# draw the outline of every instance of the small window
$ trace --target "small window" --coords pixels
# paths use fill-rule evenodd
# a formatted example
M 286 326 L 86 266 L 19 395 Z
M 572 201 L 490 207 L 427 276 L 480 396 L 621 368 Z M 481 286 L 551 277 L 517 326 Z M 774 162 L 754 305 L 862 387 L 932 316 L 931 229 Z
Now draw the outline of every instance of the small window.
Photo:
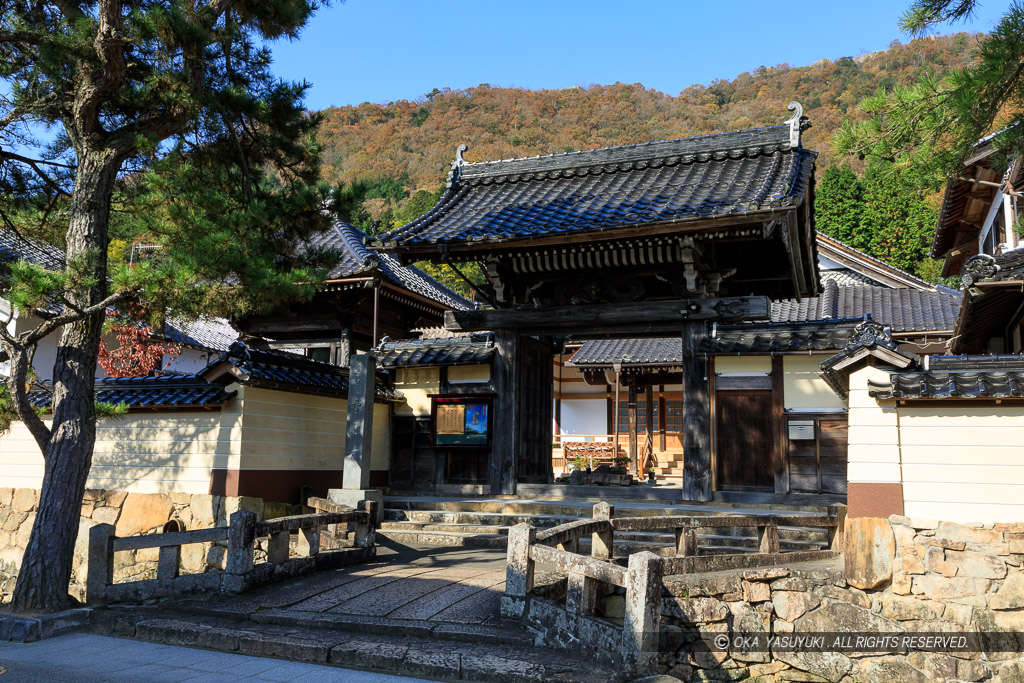
M 645 433 L 647 430 L 647 410 L 646 401 L 637 400 L 637 433 Z M 619 428 L 619 433 L 628 433 L 629 429 L 628 401 L 621 401 L 619 405 L 619 414 L 618 418 Z M 659 428 L 659 412 L 657 400 L 653 404 L 653 419 L 652 432 L 657 432 Z
M 311 348 L 307 349 L 307 357 L 312 360 L 328 363 L 330 362 L 330 349 L 327 347 L 320 347 L 318 348 Z

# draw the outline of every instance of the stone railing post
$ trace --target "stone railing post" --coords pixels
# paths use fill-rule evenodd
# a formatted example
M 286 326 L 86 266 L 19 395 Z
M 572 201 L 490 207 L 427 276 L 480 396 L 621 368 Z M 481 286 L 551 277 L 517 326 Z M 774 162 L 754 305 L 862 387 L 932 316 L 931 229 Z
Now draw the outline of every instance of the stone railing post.
M 109 524 L 98 524 L 91 528 L 89 534 L 88 564 L 86 586 L 86 602 L 90 604 L 103 602 L 106 597 L 106 588 L 113 583 L 113 543 L 115 527 Z
M 158 580 L 178 578 L 181 552 L 181 545 L 173 545 L 159 547 L 157 574 Z
M 358 521 L 355 526 L 354 545 L 357 547 L 373 547 L 375 544 L 375 538 L 377 514 L 377 502 L 373 500 L 365 500 L 360 502 L 359 506 L 367 515 L 366 521 Z
M 623 652 L 627 661 L 638 674 L 656 674 L 659 645 L 663 563 L 660 557 L 648 551 L 629 555 L 626 582 L 626 597 L 623 642 Z
M 845 524 L 847 513 L 847 506 L 843 504 L 834 504 L 829 507 L 829 516 L 835 519 L 836 526 L 828 528 L 828 539 L 830 549 L 836 551 L 844 551 L 844 544 Z
M 684 527 L 675 528 L 676 555 L 683 557 L 689 557 L 697 555 L 697 548 L 698 542 L 696 530 Z
M 609 560 L 613 559 L 613 540 L 614 534 L 610 526 L 607 531 L 594 532 L 592 535 L 592 547 L 591 556 L 596 559 Z M 600 520 L 610 521 L 614 514 L 614 507 L 608 503 L 602 502 L 595 505 L 593 509 L 593 519 Z
M 512 527 L 509 531 L 505 593 L 509 595 L 520 597 L 526 597 L 533 588 L 534 576 L 534 562 L 530 557 L 530 546 L 535 542 L 536 534 L 536 529 L 527 523 L 521 523 Z
M 774 524 L 757 527 L 759 553 L 778 554 L 780 551 L 778 527 Z
M 582 573 L 570 572 L 567 581 L 566 607 L 569 612 L 580 616 L 591 616 L 596 612 L 597 592 L 597 580 Z
M 276 564 L 280 564 L 288 561 L 289 557 L 290 532 L 286 530 L 273 533 L 269 535 L 267 549 L 267 561 Z
M 225 572 L 229 574 L 242 575 L 251 572 L 254 565 L 254 554 L 255 530 L 257 519 L 255 513 L 247 510 L 239 510 L 229 517 L 228 554 Z
M 314 556 L 318 554 L 320 549 L 320 525 L 300 528 L 297 540 L 296 548 L 298 556 Z

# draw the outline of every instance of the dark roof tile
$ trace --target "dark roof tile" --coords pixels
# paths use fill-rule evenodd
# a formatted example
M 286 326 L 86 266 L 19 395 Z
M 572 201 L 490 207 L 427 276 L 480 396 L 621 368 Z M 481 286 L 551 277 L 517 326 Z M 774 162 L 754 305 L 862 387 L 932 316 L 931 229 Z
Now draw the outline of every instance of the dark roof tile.
M 487 336 L 444 338 L 393 342 L 385 342 L 378 350 L 377 362 L 379 367 L 386 368 L 399 367 L 453 365 L 468 365 L 488 363 L 495 352 L 493 341 Z
M 808 188 L 816 153 L 791 145 L 791 126 L 785 125 L 696 137 L 521 159 L 454 164 L 448 189 L 433 209 L 420 218 L 379 238 L 387 247 L 505 241 L 533 237 L 586 233 L 639 225 L 677 222 L 762 211 L 801 203 Z
M 167 376 L 124 378 L 106 378 L 95 380 L 95 401 L 116 404 L 126 403 L 130 408 L 182 408 L 222 406 L 237 393 L 233 391 L 225 391 L 224 386 L 211 384 L 197 376 Z M 49 407 L 52 396 L 49 391 L 36 391 L 29 396 L 34 407 Z

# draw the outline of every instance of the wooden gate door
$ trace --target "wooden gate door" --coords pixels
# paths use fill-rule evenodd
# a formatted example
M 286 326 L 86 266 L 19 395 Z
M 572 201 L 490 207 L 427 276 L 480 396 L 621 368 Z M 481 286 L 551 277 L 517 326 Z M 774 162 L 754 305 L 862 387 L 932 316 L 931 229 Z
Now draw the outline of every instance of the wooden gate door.
M 553 440 L 552 421 L 553 399 L 553 355 L 549 346 L 527 337 L 521 337 L 519 341 L 519 355 L 517 365 L 520 393 L 517 413 L 518 453 L 517 481 L 527 483 L 552 483 L 552 444 Z M 495 438 L 501 438 L 501 434 L 496 434 Z
M 431 491 L 435 489 L 436 452 L 430 446 L 430 424 L 429 419 L 411 417 L 395 417 L 392 421 L 392 460 L 389 481 L 391 488 L 412 491 Z
M 716 432 L 717 436 L 716 461 L 717 488 L 721 490 L 774 490 L 774 476 L 772 462 L 773 441 L 772 418 L 772 391 L 729 390 L 716 392 Z
M 809 415 L 790 418 L 788 426 L 789 438 L 790 488 L 792 492 L 845 494 L 847 490 L 847 454 L 848 426 L 846 416 L 819 416 Z

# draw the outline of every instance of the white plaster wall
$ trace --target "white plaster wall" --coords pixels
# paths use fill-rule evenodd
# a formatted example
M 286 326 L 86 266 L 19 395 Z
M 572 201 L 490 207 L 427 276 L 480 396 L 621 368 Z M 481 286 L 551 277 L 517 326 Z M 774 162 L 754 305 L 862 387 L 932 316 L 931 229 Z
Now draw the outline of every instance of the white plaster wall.
M 588 434 L 608 434 L 606 401 L 600 400 L 573 400 L 563 399 L 561 403 L 560 435 Z
M 849 483 L 896 483 L 901 482 L 898 421 L 894 405 L 881 405 L 868 394 L 867 380 L 882 382 L 888 381 L 888 372 L 874 367 L 864 367 L 850 374 L 849 380 L 848 447 L 848 464 L 847 477 Z
M 784 406 L 786 410 L 806 411 L 810 410 L 819 411 L 823 410 L 838 411 L 846 408 L 846 404 L 821 378 L 819 364 L 829 355 L 788 355 L 783 357 Z
M 898 408 L 905 514 L 964 523 L 973 522 L 1024 522 L 1024 406 L 989 405 L 945 407 L 942 401 L 928 403 L 910 403 Z

